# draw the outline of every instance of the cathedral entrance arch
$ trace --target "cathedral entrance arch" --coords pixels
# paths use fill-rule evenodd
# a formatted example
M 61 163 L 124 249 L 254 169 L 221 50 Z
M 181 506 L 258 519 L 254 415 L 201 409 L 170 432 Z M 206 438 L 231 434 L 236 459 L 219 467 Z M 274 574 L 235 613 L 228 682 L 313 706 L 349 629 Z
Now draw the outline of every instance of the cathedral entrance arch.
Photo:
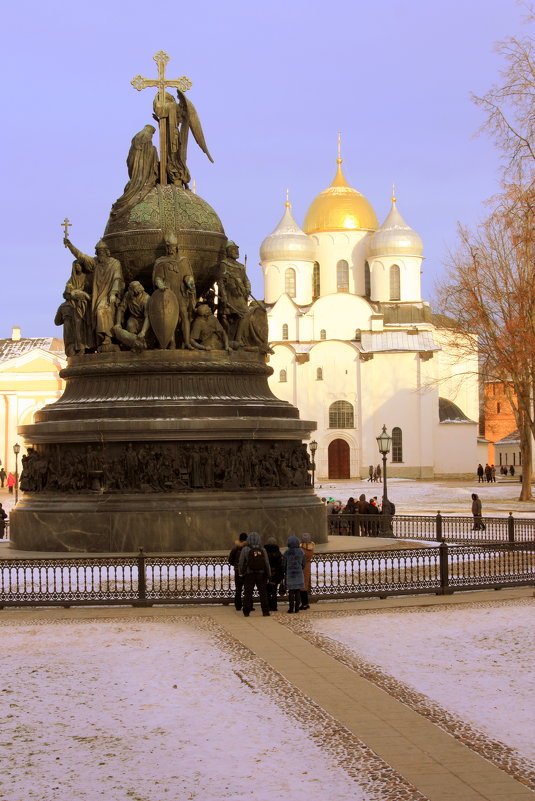
M 342 439 L 335 439 L 328 445 L 328 475 L 330 479 L 345 479 L 350 478 L 350 448 L 348 443 Z

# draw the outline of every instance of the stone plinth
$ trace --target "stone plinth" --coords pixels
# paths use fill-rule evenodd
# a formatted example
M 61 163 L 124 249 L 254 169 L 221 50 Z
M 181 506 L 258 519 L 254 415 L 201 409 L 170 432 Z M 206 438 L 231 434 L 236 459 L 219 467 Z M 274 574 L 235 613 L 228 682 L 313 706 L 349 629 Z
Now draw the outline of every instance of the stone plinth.
M 275 536 L 281 544 L 290 534 L 311 533 L 316 542 L 327 541 L 324 509 L 311 488 L 308 458 L 304 442 L 316 425 L 299 419 L 296 407 L 273 396 L 266 380 L 271 371 L 261 353 L 245 351 L 160 351 L 118 352 L 72 357 L 62 374 L 67 386 L 61 399 L 36 413 L 36 422 L 19 431 L 33 450 L 25 460 L 21 486 L 25 495 L 10 518 L 12 541 L 19 550 L 132 551 L 141 545 L 151 552 L 225 549 L 240 531 L 258 530 L 264 538 Z

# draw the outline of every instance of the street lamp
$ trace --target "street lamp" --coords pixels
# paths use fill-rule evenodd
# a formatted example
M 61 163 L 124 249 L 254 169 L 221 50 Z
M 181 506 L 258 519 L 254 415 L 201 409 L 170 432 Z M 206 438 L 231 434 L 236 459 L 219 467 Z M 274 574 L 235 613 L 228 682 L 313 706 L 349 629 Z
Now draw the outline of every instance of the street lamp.
M 318 447 L 318 443 L 314 440 L 309 443 L 309 447 L 311 455 L 312 482 L 313 489 L 315 485 L 315 471 L 316 467 L 315 460 L 315 455 Z
M 387 474 L 386 459 L 390 450 L 392 438 L 388 433 L 386 429 L 386 425 L 383 425 L 383 428 L 379 436 L 376 437 L 380 454 L 381 453 L 383 461 L 383 487 L 382 510 L 383 514 L 390 514 L 390 504 L 387 495 Z
M 13 451 L 15 455 L 15 463 L 16 461 L 15 468 L 15 505 L 18 501 L 18 488 L 19 484 L 18 469 L 18 458 L 21 447 L 19 443 L 15 443 L 13 447 Z

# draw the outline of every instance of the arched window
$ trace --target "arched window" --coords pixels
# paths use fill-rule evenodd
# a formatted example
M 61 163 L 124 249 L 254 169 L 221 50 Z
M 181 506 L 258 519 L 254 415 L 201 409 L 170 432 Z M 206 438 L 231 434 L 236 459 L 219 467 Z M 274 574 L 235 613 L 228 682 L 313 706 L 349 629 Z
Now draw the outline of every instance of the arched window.
M 397 462 L 399 463 L 403 461 L 402 444 L 402 430 L 398 427 L 394 427 L 392 430 L 392 462 Z
M 282 340 L 288 340 L 289 336 L 289 333 L 288 324 L 283 324 L 282 327 Z
M 347 260 L 340 260 L 337 264 L 337 291 L 342 292 L 349 292 L 349 266 Z
M 335 401 L 329 408 L 329 428 L 343 429 L 350 428 L 354 428 L 354 413 L 352 404 L 346 401 Z
M 364 293 L 366 298 L 371 298 L 371 276 L 369 263 L 366 260 L 364 267 Z
M 316 380 L 319 380 L 317 381 L 323 380 L 323 369 L 320 367 L 318 367 L 316 373 Z
M 285 369 L 281 369 L 279 373 L 279 382 L 287 382 L 287 372 Z
M 320 266 L 318 262 L 315 262 L 313 268 L 313 285 L 312 292 L 313 300 L 316 300 L 320 295 Z
M 400 300 L 400 267 L 397 265 L 392 265 L 390 268 L 390 300 Z
M 292 268 L 288 268 L 285 272 L 285 291 L 288 296 L 292 298 L 296 297 L 296 271 Z
M 326 340 L 326 331 L 325 329 L 321 329 L 320 332 L 320 340 Z

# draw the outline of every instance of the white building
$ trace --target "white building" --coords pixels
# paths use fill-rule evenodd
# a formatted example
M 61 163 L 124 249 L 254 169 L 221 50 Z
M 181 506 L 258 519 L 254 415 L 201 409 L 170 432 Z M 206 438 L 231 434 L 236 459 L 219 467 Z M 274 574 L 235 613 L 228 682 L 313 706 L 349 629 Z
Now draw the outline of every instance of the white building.
M 349 186 L 343 175 L 339 156 L 334 182 L 312 201 L 301 230 L 293 218 L 289 201 L 277 227 L 262 243 L 260 251 L 273 355 L 270 360 L 274 373 L 269 382 L 275 395 L 296 405 L 304 419 L 317 420 L 317 478 L 367 477 L 369 466 L 380 462 L 376 439 L 384 423 L 394 439 L 388 475 L 423 478 L 474 473 L 478 460 L 477 442 L 478 396 L 477 358 L 459 363 L 450 346 L 454 334 L 442 326 L 421 296 L 422 240 L 403 220 L 392 197 L 392 208 L 381 227 L 367 198 Z

